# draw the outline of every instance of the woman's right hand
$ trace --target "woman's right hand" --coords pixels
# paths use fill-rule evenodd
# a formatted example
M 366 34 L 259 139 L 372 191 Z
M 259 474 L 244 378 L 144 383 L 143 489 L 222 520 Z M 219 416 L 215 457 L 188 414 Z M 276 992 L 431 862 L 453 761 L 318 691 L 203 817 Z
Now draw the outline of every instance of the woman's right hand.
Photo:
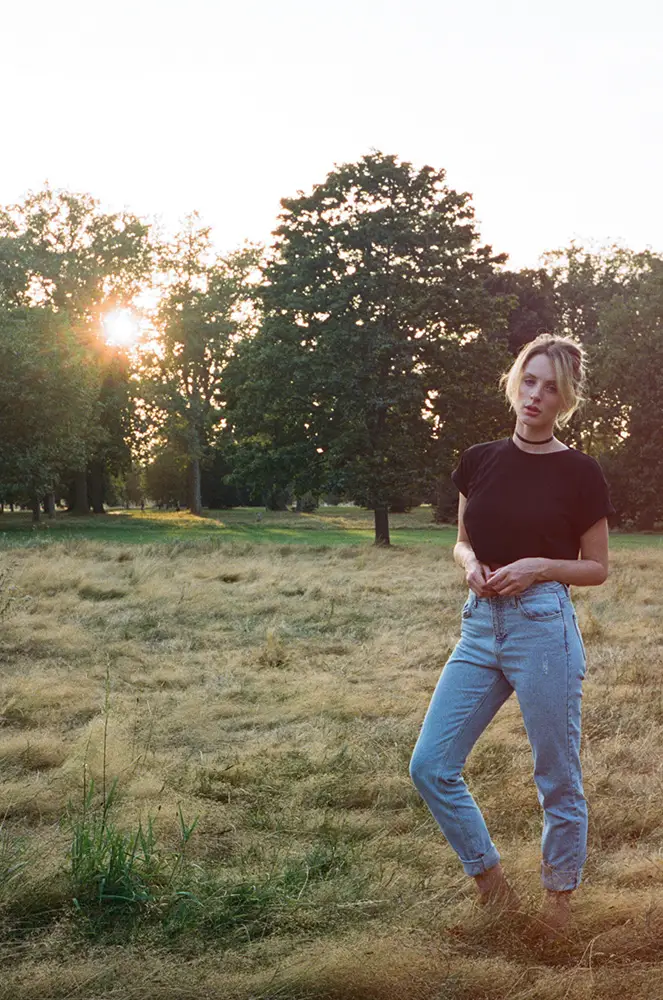
M 490 567 L 475 558 L 469 564 L 466 569 L 466 580 L 469 588 L 479 597 L 488 597 L 495 596 L 495 591 L 490 587 L 486 586 L 486 581 L 491 572 Z

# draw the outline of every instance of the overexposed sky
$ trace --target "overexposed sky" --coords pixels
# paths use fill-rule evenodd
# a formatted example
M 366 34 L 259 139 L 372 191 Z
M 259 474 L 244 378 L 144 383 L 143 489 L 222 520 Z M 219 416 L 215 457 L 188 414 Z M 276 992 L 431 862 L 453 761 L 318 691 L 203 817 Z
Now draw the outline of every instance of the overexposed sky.
M 170 230 L 189 210 L 198 209 L 222 251 L 245 240 L 268 240 L 279 210 L 279 200 L 322 181 L 334 164 L 356 159 L 373 148 L 446 170 L 449 186 L 472 193 L 482 239 L 509 255 L 512 267 L 535 266 L 541 253 L 576 239 L 600 241 L 622 239 L 628 246 L 663 251 L 663 4 L 658 0 L 276 0 L 25 0 L 22 4 L 3 0 L 0 21 L 0 205 L 11 202 L 44 183 L 92 193 L 106 207 L 159 217 Z

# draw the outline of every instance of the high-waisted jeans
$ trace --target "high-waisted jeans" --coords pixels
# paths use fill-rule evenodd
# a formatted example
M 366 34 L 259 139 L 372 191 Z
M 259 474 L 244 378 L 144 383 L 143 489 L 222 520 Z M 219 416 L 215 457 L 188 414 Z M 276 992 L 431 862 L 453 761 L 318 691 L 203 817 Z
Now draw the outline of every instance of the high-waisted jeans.
M 412 779 L 468 875 L 475 876 L 493 867 L 500 860 L 482 815 L 460 774 L 474 743 L 514 690 L 517 695 L 534 760 L 534 778 L 544 814 L 542 845 L 542 883 L 548 890 L 571 890 L 578 886 L 586 854 L 587 814 L 579 757 L 582 684 L 585 671 L 585 653 L 568 587 L 556 582 L 536 583 L 516 597 L 479 598 L 471 592 L 462 612 L 461 637 L 443 670 L 429 706 L 409 767 Z

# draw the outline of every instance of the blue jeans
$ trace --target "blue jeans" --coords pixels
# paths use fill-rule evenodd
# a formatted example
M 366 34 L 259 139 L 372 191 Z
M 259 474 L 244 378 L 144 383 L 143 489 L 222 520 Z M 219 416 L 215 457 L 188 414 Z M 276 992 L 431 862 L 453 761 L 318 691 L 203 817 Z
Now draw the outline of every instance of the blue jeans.
M 587 816 L 579 756 L 582 683 L 585 671 L 585 653 L 568 587 L 556 582 L 536 583 L 516 597 L 479 598 L 471 592 L 462 612 L 461 637 L 443 670 L 428 709 L 410 764 L 411 777 L 451 846 L 456 851 L 468 876 L 476 876 L 496 865 L 500 858 L 483 818 L 460 773 L 475 742 L 514 690 L 517 695 L 534 760 L 534 778 L 544 814 L 542 845 L 542 883 L 548 890 L 571 890 L 578 886 L 586 854 Z

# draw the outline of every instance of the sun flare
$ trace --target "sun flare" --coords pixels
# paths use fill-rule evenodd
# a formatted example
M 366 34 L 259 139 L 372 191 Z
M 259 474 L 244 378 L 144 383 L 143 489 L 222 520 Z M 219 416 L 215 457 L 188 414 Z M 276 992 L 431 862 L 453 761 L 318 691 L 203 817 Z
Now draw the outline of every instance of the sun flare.
M 132 347 L 137 343 L 140 333 L 138 321 L 130 309 L 117 309 L 107 314 L 103 319 L 103 325 L 106 343 L 111 346 L 124 347 Z

